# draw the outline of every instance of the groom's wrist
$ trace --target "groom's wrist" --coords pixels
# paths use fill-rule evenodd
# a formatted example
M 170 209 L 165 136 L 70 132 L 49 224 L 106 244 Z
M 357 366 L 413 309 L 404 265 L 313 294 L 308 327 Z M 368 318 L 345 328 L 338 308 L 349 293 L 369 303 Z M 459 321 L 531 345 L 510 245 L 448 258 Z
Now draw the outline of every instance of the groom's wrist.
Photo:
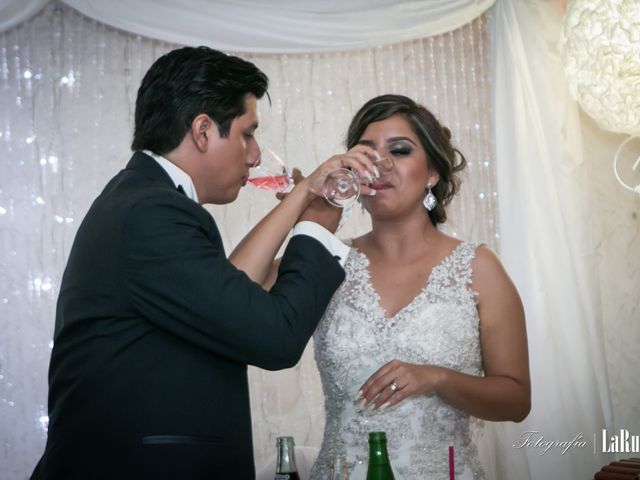
M 295 225 L 292 236 L 299 235 L 307 235 L 317 240 L 329 251 L 331 255 L 337 258 L 341 266 L 344 267 L 350 248 L 341 241 L 332 233 L 322 225 L 314 221 L 304 220 Z

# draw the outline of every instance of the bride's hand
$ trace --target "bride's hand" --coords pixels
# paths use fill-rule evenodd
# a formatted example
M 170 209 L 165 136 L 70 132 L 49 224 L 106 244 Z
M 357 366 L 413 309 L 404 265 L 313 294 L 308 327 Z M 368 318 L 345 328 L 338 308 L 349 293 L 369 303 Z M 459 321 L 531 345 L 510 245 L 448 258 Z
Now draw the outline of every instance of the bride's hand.
M 413 395 L 425 395 L 436 393 L 445 376 L 445 369 L 436 366 L 411 364 L 397 360 L 393 360 L 384 365 L 366 380 L 359 390 L 357 401 L 364 401 L 363 406 L 371 409 L 386 408 L 397 404 L 406 398 Z
M 319 224 L 331 232 L 335 232 L 339 223 L 342 213 L 342 209 L 334 206 L 325 201 L 322 197 L 314 196 L 298 219 L 298 222 L 305 221 L 311 221 Z M 305 178 L 299 169 L 293 167 L 292 177 L 296 186 Z M 284 199 L 291 192 L 278 192 L 275 196 L 280 200 Z
M 362 145 L 356 145 L 345 153 L 334 155 L 319 166 L 306 178 L 299 183 L 305 183 L 309 192 L 316 196 L 322 197 L 322 187 L 324 180 L 329 173 L 335 170 L 343 168 L 355 171 L 362 180 L 360 187 L 361 195 L 366 196 L 376 195 L 374 190 L 367 185 L 379 177 L 379 173 L 372 160 L 375 156 L 375 150 L 368 146 Z

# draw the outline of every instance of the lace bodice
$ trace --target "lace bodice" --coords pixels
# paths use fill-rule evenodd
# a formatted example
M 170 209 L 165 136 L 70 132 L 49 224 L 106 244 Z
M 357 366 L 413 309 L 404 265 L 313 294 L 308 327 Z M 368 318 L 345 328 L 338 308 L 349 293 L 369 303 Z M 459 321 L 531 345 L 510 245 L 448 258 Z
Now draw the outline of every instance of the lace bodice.
M 463 469 L 472 470 L 476 478 L 483 478 L 475 447 L 470 439 L 469 416 L 444 402 L 436 395 L 411 397 L 383 411 L 360 410 L 354 400 L 358 389 L 367 378 L 386 362 L 397 359 L 411 363 L 439 365 L 472 375 L 481 375 L 481 359 L 475 294 L 469 288 L 472 273 L 471 263 L 478 245 L 462 242 L 431 273 L 426 285 L 412 301 L 391 318 L 387 318 L 371 282 L 367 256 L 352 248 L 345 266 L 346 278 L 332 299 L 314 335 L 315 357 L 321 376 L 325 398 L 326 424 L 321 451 L 311 473 L 312 480 L 329 478 L 328 469 L 331 459 L 340 454 L 346 455 L 353 480 L 363 477 L 368 461 L 368 432 L 373 431 L 386 431 L 390 460 L 398 479 L 449 479 L 448 447 L 454 444 L 457 478 Z

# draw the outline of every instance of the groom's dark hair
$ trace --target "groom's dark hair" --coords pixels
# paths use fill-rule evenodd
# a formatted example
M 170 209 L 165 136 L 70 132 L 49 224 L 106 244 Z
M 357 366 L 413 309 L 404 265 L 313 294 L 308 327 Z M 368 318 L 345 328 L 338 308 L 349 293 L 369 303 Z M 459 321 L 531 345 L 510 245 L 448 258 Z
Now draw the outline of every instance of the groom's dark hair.
M 259 99 L 267 92 L 268 77 L 251 62 L 207 47 L 185 47 L 171 51 L 156 60 L 144 76 L 138 91 L 136 103 L 134 136 L 131 148 L 135 150 L 149 149 L 160 156 L 171 151 L 179 145 L 191 127 L 191 123 L 196 116 L 203 113 L 209 115 L 215 122 L 222 137 L 227 137 L 232 120 L 245 113 L 245 95 L 251 93 Z

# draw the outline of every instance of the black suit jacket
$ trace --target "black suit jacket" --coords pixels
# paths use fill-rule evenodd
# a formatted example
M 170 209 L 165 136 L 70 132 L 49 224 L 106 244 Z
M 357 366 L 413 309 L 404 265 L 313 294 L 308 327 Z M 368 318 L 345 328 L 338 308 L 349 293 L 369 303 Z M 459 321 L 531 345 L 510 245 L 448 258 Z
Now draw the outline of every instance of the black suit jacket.
M 112 179 L 90 209 L 78 231 L 63 278 L 58 301 L 54 341 L 49 374 L 49 428 L 47 446 L 32 479 L 181 479 L 254 478 L 247 370 L 248 363 L 268 370 L 295 366 L 333 293 L 345 277 L 337 260 L 314 238 L 301 235 L 292 238 L 283 256 L 277 282 L 268 293 L 228 262 L 216 224 L 206 210 L 176 190 L 166 172 L 149 156 L 135 152 L 126 169 Z

